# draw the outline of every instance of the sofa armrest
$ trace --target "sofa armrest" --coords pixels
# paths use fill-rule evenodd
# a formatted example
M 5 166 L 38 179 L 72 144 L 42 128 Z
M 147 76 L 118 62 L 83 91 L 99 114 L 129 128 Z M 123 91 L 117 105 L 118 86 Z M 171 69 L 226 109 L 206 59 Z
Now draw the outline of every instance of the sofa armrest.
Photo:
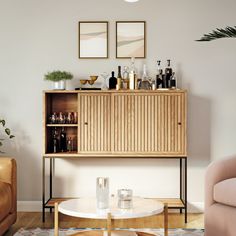
M 234 178 L 236 177 L 236 156 L 214 162 L 209 165 L 206 172 L 205 181 L 205 208 L 207 211 L 207 208 L 211 206 L 214 202 L 213 196 L 214 186 L 217 183 L 227 179 Z
M 17 199 L 17 175 L 16 177 L 17 172 L 16 167 L 16 163 L 15 159 L 7 157 L 0 157 L 0 181 L 7 183 L 11 185 L 12 195 L 12 208 L 11 212 L 15 212 L 17 208 L 17 203 L 16 205 Z

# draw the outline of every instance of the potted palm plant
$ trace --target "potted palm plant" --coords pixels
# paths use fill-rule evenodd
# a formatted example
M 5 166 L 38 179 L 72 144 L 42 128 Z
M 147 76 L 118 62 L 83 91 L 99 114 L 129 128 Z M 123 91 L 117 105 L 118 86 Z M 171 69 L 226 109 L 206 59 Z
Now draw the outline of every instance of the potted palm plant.
M 205 33 L 203 37 L 198 40 L 195 41 L 210 41 L 222 38 L 235 38 L 236 36 L 236 26 L 230 27 L 228 26 L 224 29 L 220 28 L 216 28 L 218 29 L 212 31 L 211 33 L 206 34 Z
M 4 131 L 5 135 L 9 136 L 7 137 L 11 139 L 15 137 L 15 136 L 11 134 L 11 130 L 4 125 L 6 125 L 6 121 L 4 119 L 0 119 L 0 124 L 2 128 Z M 1 148 L 3 145 L 4 138 L 0 138 L 0 153 L 4 153 L 5 152 L 1 151 Z M 1 132 L 0 132 L 1 135 L 3 133 Z
M 44 79 L 48 81 L 52 81 L 53 83 L 53 89 L 58 90 L 62 90 L 66 89 L 66 80 L 71 80 L 73 77 L 74 76 L 70 73 L 65 71 L 61 71 L 57 70 L 59 71 L 55 71 L 47 73 L 44 77 Z

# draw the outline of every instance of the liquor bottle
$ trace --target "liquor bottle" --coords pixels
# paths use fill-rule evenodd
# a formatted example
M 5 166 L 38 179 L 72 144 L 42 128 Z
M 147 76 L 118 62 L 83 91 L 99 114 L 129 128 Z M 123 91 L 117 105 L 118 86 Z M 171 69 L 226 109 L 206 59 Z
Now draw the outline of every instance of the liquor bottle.
M 126 65 L 124 68 L 123 75 L 123 88 L 125 89 L 129 89 L 129 69 Z
M 67 140 L 67 151 L 69 152 L 73 151 L 73 141 L 71 137 L 70 136 Z
M 165 70 L 165 82 L 164 80 L 165 85 L 164 83 L 165 88 L 170 88 L 170 80 L 173 72 L 171 67 L 170 66 L 170 60 L 167 60 L 167 66 Z
M 170 88 L 172 89 L 176 89 L 177 87 L 177 82 L 175 72 L 173 72 L 170 82 Z
M 162 85 L 163 71 L 161 67 L 161 62 L 159 59 L 157 62 L 157 68 L 156 83 L 156 87 L 157 89 L 161 87 Z
M 67 142 L 66 133 L 64 128 L 63 126 L 60 134 L 60 148 L 61 152 L 66 152 L 67 150 Z
M 139 89 L 144 89 L 148 90 L 151 89 L 151 85 L 148 79 L 147 68 L 146 64 L 144 64 L 143 67 L 143 71 L 142 78 L 139 84 Z
M 53 132 L 52 143 L 52 149 L 53 153 L 55 153 L 59 152 L 59 141 L 57 137 L 57 132 L 56 127 Z
M 130 84 L 129 83 L 130 90 L 134 90 L 135 89 L 136 81 L 136 74 L 135 63 L 135 59 L 133 56 L 131 59 L 131 66 L 129 74 L 129 78 Z
M 116 89 L 117 79 L 114 75 L 116 74 L 114 73 L 116 72 L 112 71 L 112 75 L 109 79 L 109 89 Z
M 122 79 L 123 81 L 121 74 L 121 66 L 118 66 L 118 73 L 117 80 L 116 89 L 119 90 L 123 88 L 123 87 L 122 84 L 123 86 L 123 82 Z

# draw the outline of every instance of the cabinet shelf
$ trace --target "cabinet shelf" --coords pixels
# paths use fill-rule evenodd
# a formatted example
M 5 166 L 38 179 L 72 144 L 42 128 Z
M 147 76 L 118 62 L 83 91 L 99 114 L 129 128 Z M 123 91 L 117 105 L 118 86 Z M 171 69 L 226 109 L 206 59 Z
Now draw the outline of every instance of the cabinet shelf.
M 148 199 L 152 199 L 161 202 L 165 204 L 166 203 L 168 204 L 168 208 L 171 209 L 178 209 L 186 207 L 184 205 L 184 204 L 180 198 L 146 198 Z M 60 203 L 67 200 L 74 199 L 80 199 L 78 198 L 66 198 L 54 197 L 56 198 L 52 198 L 48 199 L 46 203 L 45 202 L 45 207 L 53 208 L 55 203 L 57 202 Z
M 78 124 L 48 124 L 45 126 L 50 127 L 78 127 Z

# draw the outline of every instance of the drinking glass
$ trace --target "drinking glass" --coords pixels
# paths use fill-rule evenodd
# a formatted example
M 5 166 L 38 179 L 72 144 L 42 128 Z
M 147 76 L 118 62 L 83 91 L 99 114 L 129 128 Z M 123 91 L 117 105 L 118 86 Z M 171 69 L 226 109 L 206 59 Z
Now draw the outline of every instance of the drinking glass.
M 122 209 L 131 209 L 133 207 L 133 203 L 132 199 L 133 197 L 133 193 L 131 189 L 119 189 L 118 192 L 118 207 Z

